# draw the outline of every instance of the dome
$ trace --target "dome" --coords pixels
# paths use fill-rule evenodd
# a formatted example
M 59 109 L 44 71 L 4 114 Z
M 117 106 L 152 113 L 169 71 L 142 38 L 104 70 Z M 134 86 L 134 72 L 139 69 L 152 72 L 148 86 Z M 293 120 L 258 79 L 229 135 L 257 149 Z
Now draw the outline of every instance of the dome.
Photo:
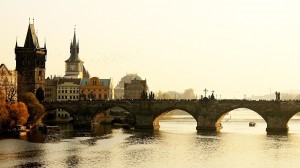
M 127 74 L 126 76 L 122 77 L 120 82 L 119 82 L 117 86 L 123 88 L 124 88 L 124 83 L 128 83 L 132 82 L 130 81 L 134 79 L 141 80 L 142 80 L 142 78 L 136 74 Z

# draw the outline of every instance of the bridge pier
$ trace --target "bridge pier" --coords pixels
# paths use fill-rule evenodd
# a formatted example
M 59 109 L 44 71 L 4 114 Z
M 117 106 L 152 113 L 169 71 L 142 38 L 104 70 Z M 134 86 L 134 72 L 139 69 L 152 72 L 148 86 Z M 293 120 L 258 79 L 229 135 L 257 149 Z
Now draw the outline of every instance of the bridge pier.
M 198 132 L 220 132 L 220 131 L 222 128 L 221 124 L 219 123 L 221 122 L 216 122 L 215 117 L 213 116 L 198 116 L 197 125 L 196 129 L 197 129 Z
M 135 128 L 138 129 L 154 129 L 153 121 L 153 117 L 152 115 L 138 114 L 136 116 L 136 123 Z
M 289 131 L 289 127 L 287 125 L 287 121 L 285 121 L 282 117 L 277 116 L 273 117 L 267 117 L 266 123 L 267 121 L 267 126 L 266 131 L 269 133 L 287 133 Z

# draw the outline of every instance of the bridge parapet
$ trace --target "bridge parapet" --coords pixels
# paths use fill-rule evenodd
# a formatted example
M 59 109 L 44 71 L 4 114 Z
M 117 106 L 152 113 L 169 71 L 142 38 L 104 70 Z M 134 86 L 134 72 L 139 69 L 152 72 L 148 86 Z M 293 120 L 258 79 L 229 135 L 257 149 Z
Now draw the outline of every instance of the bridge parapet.
M 107 110 L 113 107 L 120 107 L 130 112 L 136 119 L 136 128 L 155 128 L 159 127 L 159 117 L 172 110 L 177 109 L 185 111 L 194 117 L 197 122 L 197 130 L 201 131 L 205 130 L 218 131 L 221 129 L 220 122 L 227 113 L 238 108 L 246 108 L 254 111 L 262 117 L 267 123 L 267 132 L 276 131 L 283 132 L 288 130 L 287 124 L 290 118 L 300 111 L 300 101 L 269 101 L 263 100 L 259 101 L 249 100 L 102 100 L 98 101 L 77 101 L 55 102 L 43 102 L 46 110 L 59 108 L 67 111 L 74 115 L 84 115 L 92 117 L 96 112 Z

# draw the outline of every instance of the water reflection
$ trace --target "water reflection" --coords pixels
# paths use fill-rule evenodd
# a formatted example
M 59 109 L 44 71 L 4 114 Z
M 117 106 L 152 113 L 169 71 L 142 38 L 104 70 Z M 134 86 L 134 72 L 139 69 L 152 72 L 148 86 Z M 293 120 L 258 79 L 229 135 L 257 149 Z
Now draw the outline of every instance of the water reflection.
M 22 137 L 13 139 L 4 139 L 0 140 L 0 167 L 90 167 L 102 167 L 106 168 L 117 167 L 131 167 L 135 168 L 160 167 L 220 167 L 224 168 L 239 167 L 247 168 L 260 167 L 299 167 L 300 163 L 297 159 L 300 154 L 300 132 L 296 132 L 286 135 L 267 135 L 267 133 L 261 131 L 262 126 L 258 123 L 254 129 L 248 127 L 246 122 L 236 122 L 230 125 L 228 122 L 226 131 L 218 133 L 198 133 L 195 129 L 195 123 L 190 121 L 170 122 L 164 121 L 160 123 L 161 128 L 159 131 L 147 130 L 133 130 L 125 131 L 119 128 L 114 128 L 110 125 L 83 125 L 79 126 L 73 125 L 59 125 L 62 131 L 58 134 L 42 134 L 37 131 Z

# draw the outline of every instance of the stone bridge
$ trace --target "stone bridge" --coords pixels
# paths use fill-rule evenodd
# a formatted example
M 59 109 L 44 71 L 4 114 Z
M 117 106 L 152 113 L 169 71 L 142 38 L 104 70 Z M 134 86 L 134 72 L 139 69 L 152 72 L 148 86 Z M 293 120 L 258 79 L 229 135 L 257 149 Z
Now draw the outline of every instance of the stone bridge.
M 78 101 L 56 102 L 44 102 L 43 104 L 46 110 L 61 109 L 68 111 L 75 119 L 78 117 L 84 117 L 91 120 L 98 114 L 111 108 L 116 107 L 120 107 L 128 111 L 135 121 L 134 127 L 138 129 L 159 129 L 159 119 L 168 112 L 176 109 L 183 110 L 193 116 L 197 123 L 196 129 L 199 131 L 210 131 L 219 132 L 222 127 L 220 123 L 223 117 L 230 111 L 240 108 L 246 108 L 254 111 L 262 117 L 267 124 L 266 132 L 277 132 L 284 133 L 288 132 L 288 122 L 296 113 L 300 112 L 300 101 L 263 101 L 241 100 L 108 100 L 102 100 L 100 101 Z

